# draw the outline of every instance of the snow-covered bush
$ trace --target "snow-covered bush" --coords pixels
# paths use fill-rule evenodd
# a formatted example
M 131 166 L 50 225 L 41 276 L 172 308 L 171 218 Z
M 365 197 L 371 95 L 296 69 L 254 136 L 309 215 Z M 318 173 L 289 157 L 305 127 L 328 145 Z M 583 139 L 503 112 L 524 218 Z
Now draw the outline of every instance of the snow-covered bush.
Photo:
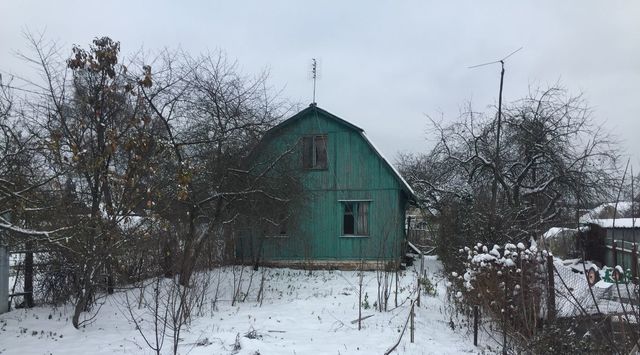
M 537 250 L 536 244 L 532 241 L 530 246 L 526 246 L 522 243 L 515 244 L 507 243 L 502 246 L 495 245 L 491 246 L 478 243 L 472 247 L 466 247 L 458 251 L 466 257 L 465 271 L 462 275 L 453 271 L 450 275 L 450 293 L 456 301 L 459 310 L 469 312 L 475 305 L 480 307 L 483 319 L 491 319 L 510 335 L 526 339 L 534 335 L 545 308 L 546 283 L 544 261 L 543 255 Z

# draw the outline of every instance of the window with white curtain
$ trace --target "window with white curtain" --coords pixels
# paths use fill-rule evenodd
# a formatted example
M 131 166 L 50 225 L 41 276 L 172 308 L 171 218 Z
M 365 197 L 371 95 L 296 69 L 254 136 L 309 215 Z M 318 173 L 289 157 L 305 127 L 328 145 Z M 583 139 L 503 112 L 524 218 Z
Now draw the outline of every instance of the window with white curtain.
M 352 236 L 369 236 L 369 201 L 342 201 L 343 209 L 343 235 Z

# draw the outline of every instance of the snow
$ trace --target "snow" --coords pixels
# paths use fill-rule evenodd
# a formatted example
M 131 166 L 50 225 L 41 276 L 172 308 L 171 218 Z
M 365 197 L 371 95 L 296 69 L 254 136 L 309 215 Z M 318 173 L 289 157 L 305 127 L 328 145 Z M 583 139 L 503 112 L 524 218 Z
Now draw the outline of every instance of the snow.
M 507 267 L 512 267 L 516 266 L 515 262 L 511 259 L 509 258 L 505 258 L 501 260 L 503 260 L 503 264 Z
M 588 222 L 591 223 L 596 224 L 604 228 L 640 228 L 640 219 L 636 218 L 617 218 L 615 219 L 592 219 Z
M 614 315 L 624 313 L 623 307 L 631 308 L 630 299 L 637 299 L 635 288 L 632 284 L 616 284 L 604 276 L 610 274 L 613 269 L 605 267 L 601 269 L 592 262 L 577 259 L 565 260 L 554 258 L 554 283 L 556 294 L 556 300 L 557 316 L 562 317 L 571 317 L 580 315 L 601 313 Z M 491 272 L 495 271 L 501 277 L 505 268 L 516 268 L 516 274 L 521 274 L 522 270 L 517 267 L 516 260 L 536 260 L 540 263 L 538 271 L 547 271 L 543 265 L 545 258 L 538 256 L 537 244 L 533 240 L 528 248 L 522 243 L 515 245 L 509 243 L 505 244 L 502 257 L 497 253 L 493 253 L 499 249 L 494 246 L 490 253 L 479 253 L 478 250 L 486 250 L 481 243 L 476 244 L 473 251 L 467 248 L 468 260 L 463 286 L 469 291 L 473 290 L 476 277 L 486 271 Z M 592 269 L 599 273 L 601 280 L 590 288 L 585 272 Z M 514 288 L 514 294 L 521 291 L 521 284 L 516 284 Z M 616 265 L 615 269 L 620 273 L 624 273 L 622 267 Z M 553 255 L 543 249 L 542 255 Z M 497 285 L 504 288 L 504 281 Z
M 554 257 L 554 264 L 557 274 L 554 280 L 556 292 L 556 305 L 558 309 L 558 315 L 564 317 L 581 315 L 583 309 L 590 314 L 595 314 L 599 312 L 607 314 L 621 314 L 623 305 L 618 294 L 618 290 L 615 284 L 601 280 L 596 283 L 591 289 L 586 281 L 586 277 L 582 272 L 582 267 L 579 261 L 568 260 L 564 261 Z M 635 298 L 633 294 L 633 287 L 628 288 L 623 284 L 619 286 L 620 295 L 622 299 Z M 584 266 L 587 270 L 597 267 L 588 262 Z M 606 266 L 604 270 L 600 270 L 600 276 L 604 277 Z M 594 297 L 597 302 L 597 307 L 593 301 Z M 629 308 L 630 304 L 625 306 Z
M 565 260 L 560 259 L 563 265 L 568 267 L 576 273 L 584 273 L 584 270 L 588 270 L 593 269 L 600 272 L 600 269 L 597 264 L 596 264 L 591 261 L 584 261 L 580 258 L 576 258 L 574 259 L 563 259 Z
M 120 228 L 126 231 L 131 231 L 136 229 L 140 227 L 147 222 L 151 222 L 151 219 L 135 215 L 130 215 L 128 216 L 120 216 L 117 218 L 117 222 Z
M 557 237 L 562 235 L 564 231 L 576 231 L 576 229 L 561 227 L 553 227 L 543 234 L 543 238 L 546 240 L 549 239 L 553 239 Z
M 496 257 L 490 254 L 486 254 L 482 253 L 484 254 L 479 254 L 474 256 L 472 260 L 473 263 L 476 263 L 491 262 L 497 259 L 496 258 Z
M 363 321 L 363 328 L 360 332 L 352 321 L 358 318 L 357 271 L 308 271 L 288 269 L 266 269 L 265 297 L 262 305 L 255 301 L 261 273 L 255 275 L 247 300 L 232 306 L 230 301 L 233 281 L 232 266 L 197 275 L 221 281 L 219 300 L 215 306 L 211 302 L 216 287 L 209 287 L 208 300 L 200 313 L 183 331 L 178 351 L 182 354 L 372 354 L 382 354 L 396 342 L 409 313 L 409 299 L 415 299 L 416 271 L 410 270 L 402 273 L 398 299 L 399 307 L 394 308 L 393 292 L 389 298 L 389 312 L 378 312 L 371 308 L 362 310 L 363 316 L 374 315 Z M 72 309 L 71 305 L 39 307 L 27 310 L 14 310 L 0 316 L 0 353 L 13 354 L 148 354 L 152 353 L 126 314 L 125 292 L 121 292 L 105 298 L 99 314 L 94 322 L 79 330 L 74 329 L 71 324 Z M 435 297 L 422 294 L 420 307 L 416 307 L 416 330 L 415 343 L 410 343 L 408 329 L 394 354 L 452 354 L 480 352 L 482 348 L 473 347 L 472 341 L 464 329 L 451 330 L 449 315 L 443 310 L 448 308 L 445 281 L 440 262 L 434 257 L 426 256 L 424 267 L 437 292 Z M 371 306 L 376 300 L 376 272 L 364 272 L 364 291 Z M 163 347 L 163 353 L 170 353 L 172 342 L 168 336 Z M 131 299 L 138 297 L 139 290 L 130 290 L 126 295 Z M 236 353 L 233 349 L 237 336 L 241 347 Z M 143 322 L 143 330 L 151 325 Z M 246 267 L 245 276 L 252 271 Z M 413 266 L 417 269 L 420 261 Z
M 418 254 L 422 253 L 421 252 L 419 248 L 418 248 L 412 243 L 408 241 L 407 242 L 407 243 L 409 247 L 410 248 L 415 252 Z
M 601 214 L 607 209 L 616 208 L 618 214 L 623 214 L 630 210 L 632 206 L 632 202 L 628 201 L 621 201 L 617 203 L 613 202 L 604 203 L 592 209 L 588 212 L 584 214 L 580 217 L 580 222 L 587 221 L 590 219 L 597 218 Z

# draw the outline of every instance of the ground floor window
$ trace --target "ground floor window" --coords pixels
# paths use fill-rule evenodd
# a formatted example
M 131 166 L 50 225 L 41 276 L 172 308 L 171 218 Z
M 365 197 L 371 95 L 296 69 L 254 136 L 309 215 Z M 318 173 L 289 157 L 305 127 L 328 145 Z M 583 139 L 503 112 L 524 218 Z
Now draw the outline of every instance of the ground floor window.
M 369 235 L 369 201 L 342 201 L 343 209 L 343 235 L 352 235 L 365 236 Z

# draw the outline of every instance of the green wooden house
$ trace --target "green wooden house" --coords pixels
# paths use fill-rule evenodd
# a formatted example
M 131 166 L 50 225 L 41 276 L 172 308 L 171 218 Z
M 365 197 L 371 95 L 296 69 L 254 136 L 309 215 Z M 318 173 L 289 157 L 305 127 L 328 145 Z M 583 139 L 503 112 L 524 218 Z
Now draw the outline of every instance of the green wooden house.
M 254 160 L 259 161 L 261 156 L 273 156 L 285 151 L 292 151 L 293 165 L 298 171 L 303 188 L 303 198 L 286 212 L 286 220 L 275 229 L 263 230 L 247 228 L 240 233 L 236 243 L 236 254 L 265 264 L 280 265 L 310 265 L 318 267 L 353 267 L 362 261 L 379 266 L 390 262 L 398 263 L 405 252 L 405 212 L 409 203 L 415 199 L 414 192 L 400 174 L 381 154 L 367 137 L 362 129 L 312 104 L 305 109 L 271 129 L 263 138 Z

